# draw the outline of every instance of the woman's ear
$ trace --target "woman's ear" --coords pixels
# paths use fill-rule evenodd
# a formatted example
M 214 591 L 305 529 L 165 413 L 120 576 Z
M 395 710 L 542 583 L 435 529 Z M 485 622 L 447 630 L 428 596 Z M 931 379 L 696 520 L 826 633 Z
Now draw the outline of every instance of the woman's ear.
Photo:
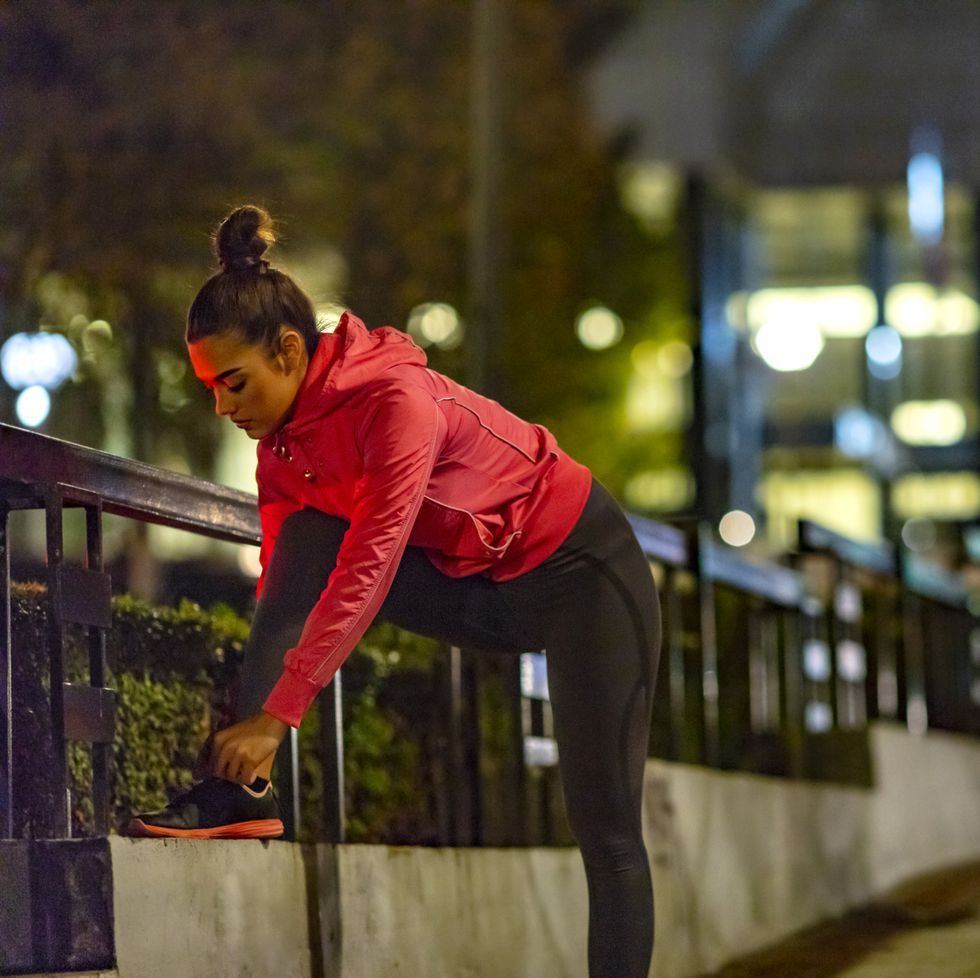
M 279 343 L 279 351 L 277 355 L 286 373 L 290 373 L 300 368 L 306 350 L 304 340 L 297 331 L 283 325 L 280 330 Z

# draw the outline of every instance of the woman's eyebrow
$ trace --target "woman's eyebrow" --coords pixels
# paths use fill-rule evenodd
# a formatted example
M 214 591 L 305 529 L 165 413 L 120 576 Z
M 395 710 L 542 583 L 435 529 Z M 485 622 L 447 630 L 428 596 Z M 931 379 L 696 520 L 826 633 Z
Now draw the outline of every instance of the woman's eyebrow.
M 236 372 L 243 368 L 235 367 L 226 370 L 217 375 L 209 382 L 205 381 L 205 386 L 210 387 L 215 383 Z

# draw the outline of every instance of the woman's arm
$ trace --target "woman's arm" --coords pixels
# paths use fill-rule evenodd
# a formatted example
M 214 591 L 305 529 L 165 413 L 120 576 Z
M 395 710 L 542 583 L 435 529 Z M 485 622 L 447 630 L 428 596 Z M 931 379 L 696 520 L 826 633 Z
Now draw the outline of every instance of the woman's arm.
M 327 685 L 375 617 L 387 595 L 417 515 L 439 448 L 439 410 L 429 394 L 417 387 L 381 388 L 362 420 L 358 433 L 364 461 L 363 473 L 355 488 L 350 526 L 343 539 L 335 567 L 320 598 L 309 615 L 297 645 L 284 655 L 285 670 L 264 704 L 264 711 L 296 727 L 319 691 Z

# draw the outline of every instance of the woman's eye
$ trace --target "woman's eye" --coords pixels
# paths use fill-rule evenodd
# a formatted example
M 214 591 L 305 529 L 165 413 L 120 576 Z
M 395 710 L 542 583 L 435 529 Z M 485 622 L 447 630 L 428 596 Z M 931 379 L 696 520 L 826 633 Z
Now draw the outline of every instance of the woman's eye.
M 229 386 L 228 389 L 231 392 L 238 392 L 242 390 L 245 385 L 244 380 L 235 386 Z

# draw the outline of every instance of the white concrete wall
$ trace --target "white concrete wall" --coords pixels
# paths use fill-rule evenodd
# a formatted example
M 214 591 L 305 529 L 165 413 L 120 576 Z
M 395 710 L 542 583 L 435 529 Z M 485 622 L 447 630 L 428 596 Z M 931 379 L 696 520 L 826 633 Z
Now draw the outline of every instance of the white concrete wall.
M 584 874 L 577 850 L 535 849 L 450 850 L 372 846 L 317 847 L 316 852 L 286 843 L 131 840 L 112 838 L 119 978 L 242 978 L 249 975 L 295 978 L 329 978 L 582 978 L 585 973 L 587 906 Z M 644 808 L 645 831 L 654 874 L 656 921 L 653 978 L 684 978 L 714 970 L 728 961 L 867 900 L 911 875 L 980 856 L 980 741 L 936 732 L 916 738 L 895 725 L 876 724 L 871 731 L 876 788 L 868 790 L 720 772 L 657 761 L 649 762 Z M 319 901 L 306 899 L 319 888 Z
M 111 843 L 117 968 L 120 978 L 312 978 L 304 863 L 300 845 L 256 841 L 142 840 L 111 836 Z

